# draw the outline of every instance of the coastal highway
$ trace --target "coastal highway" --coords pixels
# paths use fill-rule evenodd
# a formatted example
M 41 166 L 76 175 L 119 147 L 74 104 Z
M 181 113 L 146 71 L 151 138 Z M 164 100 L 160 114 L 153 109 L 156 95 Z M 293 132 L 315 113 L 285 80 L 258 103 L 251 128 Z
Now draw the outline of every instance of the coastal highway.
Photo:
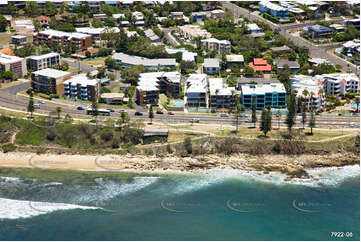
M 287 39 L 289 39 L 298 46 L 304 47 L 308 48 L 310 53 L 312 57 L 317 58 L 321 58 L 329 60 L 332 64 L 336 65 L 338 64 L 342 66 L 342 70 L 346 72 L 350 70 L 355 73 L 358 73 L 357 66 L 351 64 L 345 60 L 342 59 L 327 52 L 330 48 L 330 46 L 318 46 L 311 43 L 301 37 L 292 35 L 287 31 L 290 29 L 303 27 L 308 25 L 312 25 L 312 23 L 291 24 L 283 26 L 284 25 L 278 25 L 271 22 L 265 19 L 259 15 L 251 14 L 248 10 L 241 8 L 234 4 L 229 2 L 222 2 L 223 6 L 228 9 L 232 11 L 236 18 L 242 17 L 242 16 L 254 21 L 255 20 L 260 21 L 268 25 L 272 30 L 277 31 Z M 341 20 L 335 20 L 335 22 L 344 21 L 343 19 Z
M 26 89 L 30 86 L 28 82 L 22 84 L 6 88 L 0 89 L 0 107 L 4 107 L 16 110 L 26 111 L 28 103 L 28 98 L 15 94 L 18 92 Z M 229 124 L 233 122 L 233 117 L 221 117 L 218 115 L 196 114 L 175 112 L 175 115 L 162 114 L 164 115 L 156 114 L 154 120 L 169 122 L 188 122 L 195 118 L 200 120 L 201 123 L 227 123 Z M 89 118 L 91 117 L 85 114 L 85 110 L 77 110 L 75 105 L 71 105 L 63 103 L 46 101 L 44 104 L 40 104 L 40 109 L 36 109 L 35 113 L 39 112 L 40 113 L 48 114 L 55 111 L 56 107 L 61 106 L 62 108 L 62 115 L 69 114 L 74 117 Z M 316 121 L 318 126 L 340 126 L 359 125 L 359 117 L 321 117 L 317 116 Z M 142 116 L 134 116 L 135 110 L 130 110 L 128 113 L 132 119 L 148 119 L 148 115 L 145 111 Z M 120 108 L 112 108 L 116 111 L 111 113 L 111 118 L 119 118 L 120 116 L 119 112 Z M 301 117 L 296 117 L 296 123 L 301 126 Z M 278 119 L 273 116 L 273 121 L 274 125 L 278 125 Z M 249 117 L 241 118 L 241 122 L 248 122 Z M 283 124 L 285 118 L 284 114 L 280 119 L 280 123 Z M 37 103 L 36 99 L 34 103 Z

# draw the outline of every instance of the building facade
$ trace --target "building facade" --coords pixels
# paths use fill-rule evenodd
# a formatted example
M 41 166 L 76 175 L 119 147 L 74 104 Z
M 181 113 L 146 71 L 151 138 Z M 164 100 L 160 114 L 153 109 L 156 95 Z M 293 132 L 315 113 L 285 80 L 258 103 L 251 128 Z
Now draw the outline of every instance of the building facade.
M 0 72 L 7 71 L 11 71 L 15 77 L 22 77 L 27 74 L 27 68 L 25 59 L 20 57 L 12 56 L 0 53 Z
M 79 74 L 65 81 L 63 85 L 64 85 L 64 92 L 63 96 L 65 97 L 84 100 L 92 100 L 92 97 L 98 97 L 100 88 L 100 81 L 97 79 L 89 79 L 85 73 L 81 74 Z
M 52 67 L 59 67 L 60 63 L 60 55 L 57 53 L 49 53 L 39 56 L 31 56 L 27 58 L 28 62 L 29 68 L 30 69 L 35 71 L 44 69 Z
M 231 45 L 230 41 L 226 40 L 220 40 L 213 38 L 207 38 L 209 39 L 205 39 L 201 40 L 201 48 L 204 49 L 206 48 L 210 50 L 216 51 L 217 53 L 226 52 L 230 52 L 231 50 Z
M 185 86 L 185 107 L 190 108 L 207 108 L 208 106 L 208 80 L 207 75 L 203 74 L 191 74 L 186 81 Z
M 31 85 L 33 89 L 38 91 L 49 95 L 52 94 L 56 94 L 60 96 L 63 95 L 64 91 L 64 86 L 63 82 L 71 77 L 71 73 L 69 72 L 62 71 L 49 68 L 45 69 L 43 69 L 38 71 L 32 72 L 31 77 Z
M 209 81 L 210 105 L 209 103 L 210 108 L 218 108 L 231 109 L 235 107 L 236 99 L 236 94 L 239 92 L 233 87 L 228 87 L 225 83 L 225 81 L 221 78 L 210 78 Z

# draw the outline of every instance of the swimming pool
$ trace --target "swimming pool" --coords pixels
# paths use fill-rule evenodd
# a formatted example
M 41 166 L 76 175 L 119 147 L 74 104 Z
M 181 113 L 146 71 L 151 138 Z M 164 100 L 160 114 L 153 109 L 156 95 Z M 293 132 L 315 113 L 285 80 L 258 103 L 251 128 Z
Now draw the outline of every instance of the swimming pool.
M 175 100 L 173 106 L 175 108 L 179 108 L 183 106 L 183 100 Z
M 350 103 L 350 104 L 352 108 L 357 108 L 358 106 L 358 104 L 353 102 Z

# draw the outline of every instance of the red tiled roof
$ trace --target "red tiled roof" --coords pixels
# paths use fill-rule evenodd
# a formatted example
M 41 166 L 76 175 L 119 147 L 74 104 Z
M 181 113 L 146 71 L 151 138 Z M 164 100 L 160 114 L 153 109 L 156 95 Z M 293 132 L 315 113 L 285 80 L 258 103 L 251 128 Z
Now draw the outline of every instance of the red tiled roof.
M 271 71 L 272 68 L 270 64 L 267 63 L 267 60 L 265 60 L 261 58 L 254 58 L 253 62 L 249 62 L 248 66 L 249 65 L 254 71 Z
M 45 16 L 40 16 L 36 18 L 35 19 L 40 22 L 41 21 L 45 20 L 49 22 L 50 22 L 51 19 L 49 17 Z
M 13 56 L 15 55 L 13 51 L 9 48 L 2 48 L 4 49 L 0 49 L 0 53 Z

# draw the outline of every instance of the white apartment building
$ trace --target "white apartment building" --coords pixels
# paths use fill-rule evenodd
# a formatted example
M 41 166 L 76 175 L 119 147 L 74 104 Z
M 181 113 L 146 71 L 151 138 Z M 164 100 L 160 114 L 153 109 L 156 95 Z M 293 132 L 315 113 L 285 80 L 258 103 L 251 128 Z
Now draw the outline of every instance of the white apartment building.
M 210 38 L 211 36 L 211 35 L 207 30 L 203 29 L 198 25 L 186 25 L 182 26 L 178 26 L 177 29 L 177 30 L 181 36 L 186 38 L 189 39 L 194 39 L 198 37 L 203 38 Z
M 324 95 L 319 91 L 323 89 L 322 84 L 322 82 L 311 77 L 312 76 L 299 75 L 295 75 L 290 78 L 290 84 L 291 90 L 292 92 L 296 92 L 296 96 L 297 98 L 301 98 L 306 101 L 306 107 L 309 111 L 310 110 L 312 106 L 312 104 L 314 104 L 313 108 L 316 110 L 319 110 L 323 108 L 324 102 Z
M 191 107 L 199 108 L 203 107 L 204 108 L 208 107 L 208 79 L 206 74 L 191 74 L 186 81 L 185 86 L 185 98 L 184 102 L 186 107 L 190 108 Z
M 320 80 L 323 84 L 323 88 L 326 93 L 331 94 L 337 96 L 341 95 L 345 95 L 347 93 L 359 93 L 359 79 L 355 74 L 351 73 L 337 73 L 333 74 L 329 74 L 317 75 L 314 77 L 316 80 Z
M 213 38 L 207 38 L 209 39 L 205 39 L 201 40 L 201 47 L 202 49 L 207 48 L 207 49 L 216 51 L 217 53 L 226 52 L 230 52 L 231 48 L 231 44 L 230 41 L 226 40 L 220 40 Z
M 5 54 L 0 53 L 0 72 L 5 71 L 12 71 L 14 75 L 14 76 L 21 77 L 22 77 L 27 74 L 27 68 L 25 59 L 20 57 L 7 55 Z
M 236 100 L 236 99 L 235 95 L 240 91 L 236 91 L 235 87 L 228 87 L 224 80 L 221 78 L 210 78 L 209 81 L 210 103 L 210 108 L 234 108 Z
M 72 77 L 64 82 L 64 97 L 79 99 L 84 100 L 91 100 L 93 95 L 97 96 L 99 95 L 100 85 L 100 81 L 97 79 L 92 79 L 88 78 L 86 74 L 82 73 Z
M 120 31 L 121 30 L 117 27 L 102 27 L 98 28 L 88 27 L 78 27 L 80 28 L 75 28 L 77 33 L 80 33 L 90 35 L 92 36 L 92 39 L 93 43 L 94 43 L 100 39 L 100 35 L 103 33 L 119 33 Z
M 44 69 L 60 65 L 60 55 L 57 53 L 49 53 L 47 54 L 46 54 L 38 56 L 31 56 L 27 58 L 28 62 L 29 68 L 30 69 L 35 71 Z

